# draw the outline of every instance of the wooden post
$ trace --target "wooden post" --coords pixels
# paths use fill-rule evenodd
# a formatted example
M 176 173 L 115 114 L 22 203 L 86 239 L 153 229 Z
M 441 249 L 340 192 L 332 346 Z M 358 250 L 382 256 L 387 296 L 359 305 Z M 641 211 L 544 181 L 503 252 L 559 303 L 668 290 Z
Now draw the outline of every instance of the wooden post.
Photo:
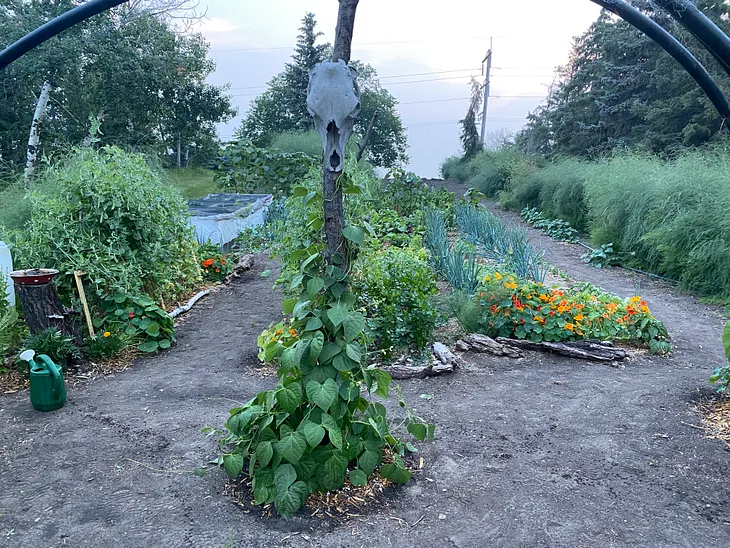
M 323 165 L 324 226 L 327 248 L 326 256 L 329 263 L 337 262 L 336 257 L 341 257 L 344 268 L 347 271 L 347 246 L 342 234 L 344 226 L 344 218 L 343 195 L 341 185 L 337 184 L 337 180 L 340 174 L 329 171 L 327 165 Z M 351 58 L 351 48 L 356 11 L 359 0 L 339 0 L 339 6 L 338 19 L 332 60 L 336 62 L 341 59 L 348 64 Z
M 378 111 L 375 112 L 371 119 L 362 143 L 359 148 L 356 157 L 357 162 L 360 162 L 367 147 L 371 137 L 372 131 L 379 115 Z
M 85 275 L 86 273 L 82 271 L 75 271 L 74 276 L 77 288 L 82 305 L 86 320 L 88 330 L 91 338 L 95 338 L 95 332 L 85 292 L 81 278 L 81 276 Z

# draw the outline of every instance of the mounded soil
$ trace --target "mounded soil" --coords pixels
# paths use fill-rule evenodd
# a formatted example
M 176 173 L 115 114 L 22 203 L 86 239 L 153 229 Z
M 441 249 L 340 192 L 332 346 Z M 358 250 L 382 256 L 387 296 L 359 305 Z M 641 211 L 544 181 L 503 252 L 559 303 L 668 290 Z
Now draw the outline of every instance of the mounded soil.
M 576 279 L 590 281 L 625 298 L 639 292 L 672 333 L 674 349 L 669 357 L 652 357 L 640 352 L 621 368 L 528 352 L 523 360 L 467 355 L 469 364 L 451 376 L 401 382 L 405 397 L 420 414 L 438 425 L 435 443 L 422 446 L 423 468 L 409 484 L 389 492 L 382 504 L 346 521 L 321 521 L 302 511 L 290 521 L 262 517 L 260 508 L 246 512 L 224 495 L 225 474 L 214 470 L 201 477 L 192 473 L 215 455 L 215 443 L 200 433 L 202 426 L 222 426 L 230 408 L 274 384 L 276 378 L 260 374 L 255 337 L 280 316 L 280 297 L 272 288 L 277 266 L 260 256 L 255 268 L 229 286 L 203 300 L 180 321 L 177 347 L 156 357 L 141 358 L 127 371 L 69 388 L 67 406 L 53 413 L 34 412 L 26 391 L 0 397 L 0 545 L 12 547 L 258 547 L 301 546 L 538 547 L 587 546 L 726 547 L 730 542 L 730 454 L 721 442 L 704 438 L 695 404 L 713 393 L 706 378 L 724 359 L 720 343 L 723 323 L 720 311 L 663 283 L 619 269 L 600 270 L 582 264 L 580 247 L 555 242 L 530 229 L 531 240 L 547 250 L 547 259 Z M 519 222 L 515 216 L 490 205 L 494 212 L 511 222 Z M 258 276 L 266 268 L 272 271 L 269 279 Z

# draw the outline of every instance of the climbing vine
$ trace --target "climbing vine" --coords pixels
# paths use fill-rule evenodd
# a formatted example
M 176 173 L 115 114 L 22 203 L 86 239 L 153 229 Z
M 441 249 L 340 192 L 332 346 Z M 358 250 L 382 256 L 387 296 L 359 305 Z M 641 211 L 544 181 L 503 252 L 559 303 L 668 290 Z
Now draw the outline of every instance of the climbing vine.
M 411 477 L 403 459 L 406 453 L 417 449 L 393 435 L 384 405 L 366 396 L 389 397 L 392 380 L 387 373 L 367 364 L 365 317 L 356 308 L 356 299 L 348 288 L 349 274 L 337 266 L 325 263 L 325 247 L 320 236 L 310 242 L 304 240 L 288 255 L 289 267 L 284 269 L 290 296 L 283 304 L 291 337 L 278 355 L 278 381 L 275 388 L 260 393 L 245 405 L 232 409 L 223 431 L 207 430 L 221 435 L 219 446 L 222 453 L 217 460 L 233 480 L 243 473 L 251 477 L 255 504 L 273 504 L 280 515 L 290 517 L 303 505 L 310 493 L 340 489 L 348 481 L 355 486 L 364 486 L 375 470 L 394 483 L 406 483 Z M 297 186 L 291 195 L 306 209 L 306 225 L 318 233 L 323 225 L 322 191 Z M 399 406 L 406 411 L 404 422 L 407 431 L 420 441 L 433 440 L 434 427 L 415 416 L 400 397 Z M 363 244 L 365 229 L 348 225 L 342 233 L 354 249 Z M 346 194 L 357 194 L 361 190 L 346 175 L 340 181 Z

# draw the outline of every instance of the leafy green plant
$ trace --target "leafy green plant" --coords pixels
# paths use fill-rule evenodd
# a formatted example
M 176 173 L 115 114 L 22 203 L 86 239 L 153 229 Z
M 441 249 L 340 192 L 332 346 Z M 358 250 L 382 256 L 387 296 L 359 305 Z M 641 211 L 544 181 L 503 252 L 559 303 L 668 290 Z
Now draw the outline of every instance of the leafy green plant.
M 73 339 L 54 328 L 49 328 L 36 334 L 32 334 L 23 340 L 21 348 L 34 350 L 38 354 L 44 354 L 50 357 L 52 361 L 60 365 L 67 365 L 73 360 L 77 360 L 81 358 L 81 354 L 79 348 L 74 344 Z
M 3 358 L 7 356 L 13 351 L 18 348 L 25 334 L 25 329 L 19 318 L 17 311 L 15 307 L 10 307 L 2 314 L 0 314 L 0 366 L 2 366 Z
M 710 382 L 713 384 L 719 384 L 717 391 L 722 394 L 730 387 L 730 363 L 726 365 L 716 368 L 710 378 Z M 722 340 L 726 358 L 730 362 L 730 321 L 725 326 L 723 334 L 723 340 Z
M 521 211 L 521 216 L 524 221 L 529 224 L 540 230 L 553 239 L 570 243 L 578 243 L 578 232 L 566 221 L 559 219 L 546 219 L 541 212 L 535 208 L 526 208 Z
M 134 345 L 138 347 L 141 351 L 150 353 L 170 348 L 172 343 L 176 341 L 173 320 L 165 311 L 156 305 L 152 299 L 146 296 L 132 295 L 119 293 L 112 296 L 108 296 L 102 300 L 102 308 L 105 314 L 100 318 L 94 320 L 96 329 L 107 328 L 110 333 L 116 331 L 129 337 Z
M 310 493 L 339 489 L 348 481 L 353 485 L 366 485 L 369 476 L 380 465 L 380 474 L 398 484 L 411 479 L 402 457 L 415 447 L 393 436 L 384 406 L 363 397 L 361 390 L 386 398 L 390 391 L 391 378 L 386 372 L 367 365 L 364 346 L 366 319 L 356 308 L 358 299 L 348 290 L 349 276 L 337 266 L 326 264 L 323 254 L 321 191 L 299 186 L 293 190 L 293 200 L 299 202 L 307 227 L 318 226 L 316 237 L 309 241 L 299 240 L 289 248 L 284 260 L 290 264 L 283 269 L 289 296 L 282 306 L 289 318 L 289 326 L 298 334 L 296 342 L 284 348 L 278 361 L 278 383 L 274 389 L 261 392 L 243 406 L 232 409 L 224 430 L 205 429 L 218 437 L 221 454 L 216 460 L 233 480 L 243 473 L 251 477 L 255 503 L 272 504 L 283 517 L 290 517 L 302 506 Z M 404 423 L 407 430 L 419 440 L 433 439 L 434 428 L 413 415 L 401 400 L 400 405 L 406 412 Z M 342 233 L 355 246 L 362 245 L 364 229 L 351 225 Z M 386 453 L 393 462 L 383 461 Z
M 148 166 L 143 156 L 127 153 L 116 147 L 108 147 L 98 151 L 86 148 L 74 151 L 65 161 L 46 171 L 37 189 L 29 194 L 32 215 L 24 228 L 14 233 L 14 256 L 18 268 L 54 268 L 62 272 L 56 279 L 62 299 L 72 301 L 76 293 L 73 272 L 79 270 L 85 271 L 91 288 L 90 300 L 107 292 L 143 293 L 170 301 L 184 295 L 201 281 L 193 228 L 189 225 L 187 204 L 175 188 L 163 182 L 158 173 Z
M 133 345 L 134 341 L 134 337 L 121 330 L 121 324 L 108 324 L 108 330 L 98 334 L 94 337 L 90 337 L 85 340 L 82 349 L 83 353 L 91 359 L 109 359 L 118 356 Z
M 220 247 L 210 242 L 207 242 L 198 248 L 198 256 L 201 261 L 201 266 L 203 278 L 205 281 L 219 282 L 234 271 L 235 266 L 238 260 L 238 256 L 234 253 L 226 253 L 221 251 Z
M 222 189 L 245 193 L 258 192 L 263 192 L 275 194 L 288 194 L 292 186 L 306 176 L 314 162 L 313 158 L 301 153 L 290 153 L 256 147 L 250 140 L 242 139 L 226 148 L 223 155 L 217 159 L 215 167 L 215 180 Z
M 613 243 L 608 243 L 606 244 L 602 244 L 598 249 L 593 249 L 580 256 L 584 263 L 589 264 L 598 268 L 603 268 L 612 266 L 615 261 L 614 256 Z
M 437 320 L 437 314 L 430 300 L 437 292 L 435 277 L 428 265 L 425 250 L 401 249 L 394 246 L 381 251 L 377 251 L 361 256 L 354 266 L 352 277 L 352 290 L 366 311 L 369 328 L 378 347 L 388 356 L 395 347 L 411 347 L 416 350 L 423 350 L 431 340 L 431 336 Z

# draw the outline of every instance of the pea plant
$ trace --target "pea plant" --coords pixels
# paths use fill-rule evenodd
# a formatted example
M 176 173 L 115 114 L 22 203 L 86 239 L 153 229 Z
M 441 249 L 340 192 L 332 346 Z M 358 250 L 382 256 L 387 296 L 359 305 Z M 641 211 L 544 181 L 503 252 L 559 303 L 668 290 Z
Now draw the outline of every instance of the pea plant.
M 390 394 L 392 379 L 386 372 L 367 365 L 365 317 L 357 310 L 357 300 L 348 287 L 349 273 L 325 261 L 322 238 L 302 243 L 286 258 L 298 268 L 288 268 L 288 297 L 283 304 L 289 327 L 298 337 L 285 346 L 278 359 L 278 383 L 274 389 L 261 392 L 243 406 L 232 409 L 223 430 L 205 429 L 210 435 L 217 435 L 221 453 L 216 461 L 233 480 L 243 474 L 252 478 L 254 502 L 262 505 L 273 504 L 278 513 L 287 519 L 301 508 L 310 494 L 340 489 L 348 480 L 352 486 L 364 486 L 375 470 L 394 483 L 406 483 L 411 477 L 403 459 L 407 451 L 416 451 L 415 447 L 394 436 L 384 404 L 372 400 L 373 395 L 385 399 Z M 309 226 L 323 226 L 321 190 L 303 188 L 294 188 L 292 200 L 299 200 L 309 213 L 307 217 Z M 408 409 L 403 399 L 399 397 L 399 405 L 405 412 L 404 426 L 418 441 L 433 440 L 434 426 L 426 423 Z M 353 247 L 363 245 L 364 229 L 349 225 L 342 233 Z

